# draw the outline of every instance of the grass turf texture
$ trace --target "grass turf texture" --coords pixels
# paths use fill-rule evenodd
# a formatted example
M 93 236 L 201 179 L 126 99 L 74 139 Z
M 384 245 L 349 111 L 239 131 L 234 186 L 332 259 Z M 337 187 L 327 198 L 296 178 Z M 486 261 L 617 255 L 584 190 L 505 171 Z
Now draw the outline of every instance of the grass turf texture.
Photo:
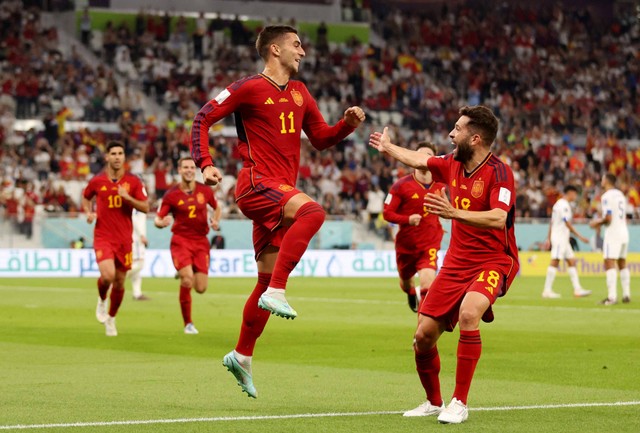
M 94 316 L 96 296 L 95 279 L 2 279 L 0 288 L 0 431 L 14 425 L 49 425 L 36 431 L 58 432 L 255 432 L 297 431 L 314 432 L 408 432 L 452 429 L 479 432 L 640 432 L 640 303 L 604 307 L 595 304 L 605 295 L 604 278 L 582 278 L 583 287 L 596 291 L 590 298 L 573 299 L 567 277 L 558 276 L 555 287 L 564 297 L 558 300 L 543 300 L 540 296 L 543 278 L 518 278 L 509 294 L 495 305 L 496 322 L 482 325 L 483 352 L 470 392 L 470 419 L 460 427 L 439 425 L 434 418 L 403 418 L 400 413 L 423 402 L 424 394 L 416 374 L 411 343 L 416 319 L 409 309 L 395 279 L 291 279 L 288 298 L 300 316 L 292 322 L 273 316 L 256 348 L 253 370 L 258 400 L 248 398 L 221 364 L 222 356 L 235 346 L 244 302 L 255 281 L 248 279 L 211 279 L 208 293 L 201 296 L 194 293 L 193 319 L 201 334 L 194 336 L 183 334 L 178 302 L 178 281 L 171 279 L 145 279 L 142 286 L 152 301 L 134 302 L 128 290 L 117 319 L 119 337 L 108 338 Z M 458 330 L 442 336 L 439 345 L 442 362 L 441 380 L 445 399 L 448 403 L 454 386 L 455 357 Z M 109 425 L 50 426 L 55 424 L 181 419 L 185 422 Z M 634 402 L 617 406 L 534 408 L 528 406 L 608 403 Z M 527 407 L 519 410 L 500 410 L 510 406 Z

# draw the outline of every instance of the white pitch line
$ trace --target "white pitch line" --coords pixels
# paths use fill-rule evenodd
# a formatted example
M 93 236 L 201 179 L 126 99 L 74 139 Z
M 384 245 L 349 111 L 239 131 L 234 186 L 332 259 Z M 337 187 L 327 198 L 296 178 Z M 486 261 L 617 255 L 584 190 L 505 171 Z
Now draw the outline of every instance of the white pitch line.
M 91 422 L 59 423 L 43 424 L 25 424 L 0 426 L 0 430 L 13 430 L 59 428 L 90 427 L 106 426 L 127 425 L 172 424 L 202 422 L 254 421 L 259 420 L 277 420 L 286 419 L 319 418 L 384 415 L 395 415 L 403 413 L 403 411 L 370 411 L 365 412 L 323 413 L 315 413 L 280 415 L 222 417 L 185 418 L 169 419 L 141 420 Z M 501 411 L 524 410 L 551 409 L 574 408 L 630 406 L 640 405 L 640 401 L 627 401 L 625 402 L 613 402 L 609 403 L 603 402 L 558 404 L 522 406 L 483 407 L 470 409 L 471 412 L 478 411 Z
M 640 309 L 636 308 L 626 308 L 622 309 L 610 306 L 590 307 L 583 308 L 547 305 L 502 305 L 499 301 L 496 305 L 496 310 L 505 309 L 511 309 L 534 310 L 554 311 L 589 312 L 619 313 L 626 314 L 640 314 Z M 287 299 L 302 302 L 307 301 L 317 303 L 351 304 L 372 305 L 403 305 L 407 302 L 401 301 L 392 301 L 376 299 L 331 298 L 296 296 L 292 296 Z M 88 288 L 50 287 L 28 286 L 4 286 L 0 285 L 0 291 L 6 290 L 11 291 L 19 290 L 35 292 L 72 293 L 86 293 Z M 207 296 L 226 298 L 238 298 L 245 299 L 249 294 L 223 294 L 210 292 Z M 174 296 L 174 292 L 154 292 L 154 296 Z

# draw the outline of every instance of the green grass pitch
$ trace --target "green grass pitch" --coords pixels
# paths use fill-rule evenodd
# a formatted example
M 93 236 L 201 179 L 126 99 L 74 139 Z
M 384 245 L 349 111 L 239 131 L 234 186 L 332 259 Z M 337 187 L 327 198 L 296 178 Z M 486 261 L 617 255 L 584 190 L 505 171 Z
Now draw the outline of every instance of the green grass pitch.
M 0 279 L 0 430 L 58 432 L 421 432 L 450 430 L 476 432 L 640 432 L 640 293 L 632 303 L 606 307 L 596 305 L 605 295 L 604 278 L 582 278 L 583 287 L 595 290 L 589 298 L 573 299 L 567 276 L 558 276 L 555 289 L 564 295 L 560 300 L 541 300 L 542 277 L 517 278 L 509 294 L 495 305 L 496 321 L 482 326 L 483 351 L 471 389 L 469 421 L 460 426 L 440 426 L 434 418 L 402 418 L 401 412 L 424 402 L 424 394 L 416 374 L 411 345 L 416 318 L 409 309 L 395 279 L 296 278 L 289 281 L 288 298 L 300 315 L 294 322 L 272 316 L 257 346 L 252 368 L 259 399 L 248 398 L 221 364 L 222 356 L 235 346 L 245 299 L 255 283 L 253 279 L 211 279 L 206 295 L 194 294 L 193 316 L 200 335 L 183 335 L 176 279 L 145 279 L 142 286 L 152 301 L 133 302 L 128 291 L 117 319 L 119 337 L 108 338 L 94 316 L 96 296 L 95 279 Z M 458 330 L 442 336 L 439 345 L 442 362 L 441 380 L 445 401 L 449 401 L 454 384 L 455 357 Z

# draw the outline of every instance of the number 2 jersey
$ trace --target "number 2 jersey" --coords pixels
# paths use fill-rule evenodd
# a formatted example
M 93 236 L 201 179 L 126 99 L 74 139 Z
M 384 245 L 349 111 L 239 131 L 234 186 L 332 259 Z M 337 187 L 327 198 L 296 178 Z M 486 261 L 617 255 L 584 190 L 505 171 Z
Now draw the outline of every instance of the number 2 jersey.
M 455 160 L 452 154 L 430 158 L 427 164 L 434 180 L 447 184 L 450 194 L 450 200 L 454 207 L 470 211 L 488 211 L 495 208 L 503 209 L 507 214 L 506 226 L 501 229 L 478 228 L 452 219 L 450 244 L 443 263 L 443 268 L 449 267 L 460 272 L 472 272 L 484 266 L 498 266 L 504 273 L 507 284 L 499 296 L 503 296 L 519 270 L 518 254 L 514 231 L 515 213 L 515 190 L 513 173 L 505 163 L 490 152 L 481 164 L 470 173 L 466 172 L 462 163 Z
M 194 120 L 191 132 L 191 153 L 198 167 L 203 168 L 213 163 L 209 150 L 209 128 L 215 123 L 233 113 L 235 117 L 239 152 L 243 161 L 243 169 L 239 172 L 236 190 L 236 200 L 266 178 L 278 181 L 295 187 L 299 167 L 301 131 L 305 132 L 311 143 L 316 149 L 321 150 L 335 145 L 355 130 L 342 120 L 333 126 L 327 125 L 320 112 L 315 101 L 304 84 L 296 80 L 291 80 L 284 86 L 280 86 L 263 74 L 246 77 L 233 83 L 201 108 Z
M 209 231 L 209 220 L 208 216 L 207 205 L 211 206 L 214 210 L 218 207 L 212 188 L 196 181 L 194 190 L 190 193 L 184 191 L 178 186 L 173 186 L 164 196 L 160 208 L 157 213 L 158 217 L 163 218 L 171 212 L 174 218 L 174 222 L 171 230 L 176 235 L 183 237 L 194 239 L 199 239 L 206 236 Z
M 97 218 L 94 233 L 94 240 L 99 239 L 120 244 L 127 243 L 131 244 L 133 228 L 132 218 L 133 206 L 121 197 L 118 193 L 118 187 L 122 186 L 136 200 L 147 200 L 147 193 L 141 180 L 136 176 L 127 172 L 117 181 L 110 179 L 104 171 L 90 179 L 83 193 L 85 199 L 90 200 L 96 197 L 96 208 Z

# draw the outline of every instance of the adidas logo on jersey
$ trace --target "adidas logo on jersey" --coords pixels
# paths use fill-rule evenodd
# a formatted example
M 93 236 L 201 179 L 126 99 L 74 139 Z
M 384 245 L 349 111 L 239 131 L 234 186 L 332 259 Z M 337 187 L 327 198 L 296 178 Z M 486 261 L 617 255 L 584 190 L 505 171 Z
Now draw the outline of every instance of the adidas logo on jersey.
M 267 99 L 264 104 L 269 105 L 274 104 L 274 102 L 270 97 L 268 98 Z
M 421 197 L 416 193 L 414 193 L 412 197 L 412 199 L 418 199 Z

